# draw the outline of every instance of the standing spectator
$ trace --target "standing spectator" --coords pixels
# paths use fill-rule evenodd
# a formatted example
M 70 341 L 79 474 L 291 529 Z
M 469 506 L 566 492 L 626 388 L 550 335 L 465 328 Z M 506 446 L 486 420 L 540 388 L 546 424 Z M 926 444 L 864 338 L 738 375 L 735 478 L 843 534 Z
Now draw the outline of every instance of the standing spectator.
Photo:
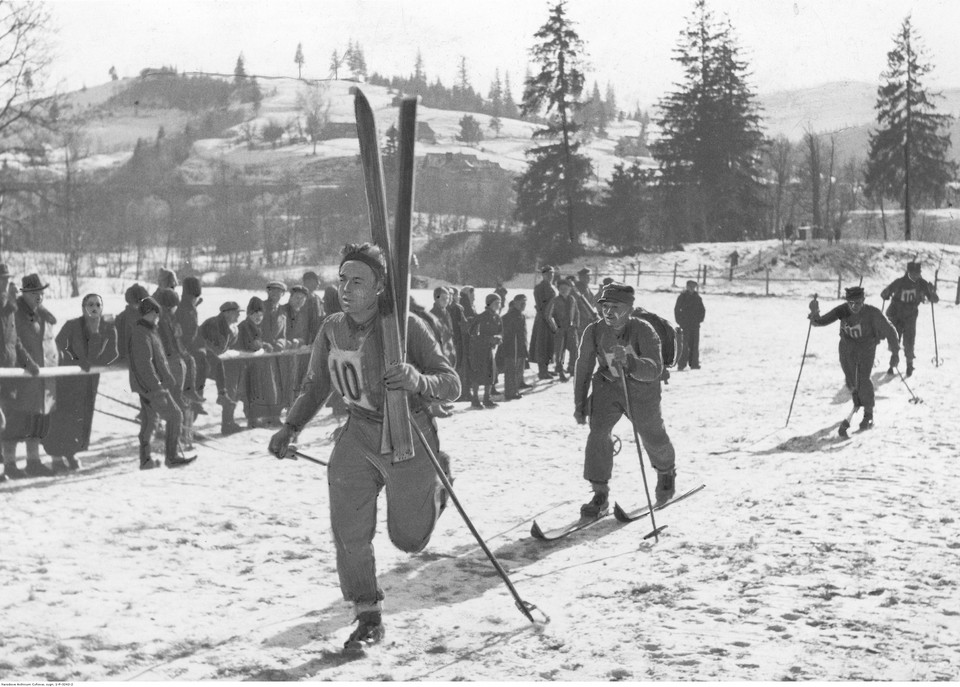
M 564 353 L 567 352 L 569 360 L 566 374 L 573 374 L 577 356 L 579 325 L 579 311 L 577 303 L 572 293 L 574 287 L 571 281 L 563 278 L 558 285 L 560 293 L 548 303 L 545 314 L 545 319 L 554 337 L 554 357 L 556 373 L 562 383 L 567 381 L 563 363 Z
M 185 447 L 193 447 L 193 422 L 195 415 L 193 408 L 203 400 L 195 393 L 195 367 L 192 357 L 183 343 L 182 329 L 176 317 L 180 303 L 180 298 L 172 288 L 163 287 L 157 290 L 154 298 L 161 307 L 161 315 L 157 324 L 157 330 L 161 341 L 168 366 L 175 380 L 175 386 L 170 389 L 170 393 L 180 409 L 183 417 L 180 436 Z
M 161 308 L 155 299 L 148 297 L 139 304 L 140 317 L 130 335 L 129 378 L 131 390 L 139 394 L 141 406 L 140 418 L 139 449 L 140 470 L 147 470 L 159 467 L 160 463 L 152 459 L 150 441 L 158 419 L 163 420 L 166 428 L 164 454 L 166 467 L 178 467 L 192 462 L 196 456 L 178 455 L 183 414 L 171 394 L 177 383 L 170 371 L 156 325 L 161 317 Z
M 456 351 L 456 371 L 461 382 L 461 395 L 457 401 L 470 401 L 470 372 L 468 356 L 469 344 L 469 322 L 460 301 L 458 288 L 450 287 L 451 300 L 447 308 L 450 314 L 454 337 L 453 339 Z
M 194 390 L 199 398 L 193 405 L 194 414 L 203 415 L 207 414 L 203 407 L 205 385 L 207 377 L 207 359 L 202 339 L 199 334 L 199 316 L 196 308 L 202 301 L 201 294 L 202 290 L 200 282 L 195 276 L 185 277 L 183 282 L 182 295 L 176 314 L 176 320 L 180 328 L 182 344 L 194 362 L 195 378 Z
M 57 383 L 58 400 L 51 415 L 50 431 L 42 442 L 45 452 L 52 456 L 53 471 L 76 470 L 81 466 L 76 454 L 88 448 L 92 427 L 92 422 L 99 382 L 99 373 L 81 376 L 61 377 Z M 103 301 L 98 294 L 88 294 L 82 298 L 82 316 L 67 321 L 55 337 L 60 366 L 78 366 L 84 371 L 90 371 L 92 367 L 107 366 L 118 358 L 116 327 L 102 319 Z
M 863 417 L 859 427 L 862 431 L 873 426 L 875 398 L 875 391 L 870 375 L 874 362 L 878 343 L 886 339 L 891 356 L 890 367 L 895 368 L 899 363 L 899 343 L 896 330 L 878 308 L 865 304 L 865 293 L 863 287 L 846 287 L 844 302 L 821 317 L 819 311 L 819 302 L 815 299 L 809 303 L 810 313 L 808 318 L 814 327 L 821 327 L 840 320 L 839 357 L 847 388 L 851 393 L 855 411 L 863 407 Z M 845 418 L 839 429 L 839 434 L 844 437 L 849 426 Z
M 465 285 L 460 290 L 460 304 L 464 310 L 464 314 L 469 324 L 477 315 L 475 307 L 475 290 L 473 286 Z
M 507 303 L 507 299 L 506 299 L 508 292 L 504 285 L 503 285 L 502 281 L 498 280 L 494 292 L 500 297 L 502 305 Z
M 308 297 L 308 290 L 299 284 L 291 288 L 289 301 L 281 307 L 286 326 L 286 337 L 287 347 L 301 352 L 293 352 L 278 359 L 281 363 L 282 374 L 282 408 L 289 408 L 298 395 L 309 361 L 309 353 L 299 351 L 312 343 L 309 337 L 310 317 L 306 305 Z M 279 425 L 279 408 L 273 422 Z
M 491 389 L 496 378 L 496 351 L 503 339 L 503 327 L 500 315 L 500 298 L 495 294 L 489 294 L 485 299 L 486 309 L 473 319 L 469 328 L 470 343 L 469 351 L 471 378 L 471 405 L 475 408 L 493 408 L 498 406 L 491 398 Z M 480 385 L 484 385 L 484 394 L 482 405 L 478 394 Z
M 6 264 L 0 264 L 0 367 L 10 368 L 23 367 L 32 375 L 39 375 L 39 368 L 23 347 L 17 335 L 16 318 L 18 290 L 10 280 L 10 274 Z M 16 385 L 4 381 L 0 387 L 0 436 L 4 440 L 0 444 L 3 448 L 4 478 L 16 479 L 28 476 L 17 467 L 14 454 L 7 443 L 6 417 L 17 405 Z
M 56 382 L 55 378 L 42 378 L 38 380 L 10 380 L 9 385 L 17 403 L 7 412 L 3 451 L 8 466 L 16 463 L 16 444 L 20 441 L 25 441 L 27 460 L 25 472 L 26 476 L 48 476 L 54 473 L 43 464 L 40 458 L 40 441 L 49 432 L 50 416 L 55 404 Z M 53 331 L 56 318 L 43 307 L 44 290 L 50 285 L 44 284 L 36 273 L 22 277 L 21 295 L 17 299 L 17 309 L 15 315 L 17 335 L 28 357 L 36 367 L 57 367 L 58 357 Z
M 700 327 L 705 318 L 705 308 L 698 292 L 698 283 L 693 280 L 688 280 L 684 291 L 679 294 L 675 304 L 674 314 L 677 322 L 683 332 L 682 342 L 683 346 L 677 366 L 677 370 L 684 370 L 688 363 L 691 369 L 700 369 L 699 349 L 700 333 Z
M 409 313 L 422 319 L 426 323 L 428 330 L 443 353 L 443 326 L 438 318 L 410 297 L 409 300 Z M 439 418 L 445 418 L 451 416 L 452 405 L 446 404 L 440 400 L 431 400 L 428 405 L 428 413 L 433 416 Z M 447 358 L 445 352 L 443 357 Z M 451 362 L 448 357 L 447 362 Z
M 546 312 L 549 304 L 558 293 L 553 285 L 553 281 L 555 272 L 553 266 L 547 265 L 541 268 L 541 282 L 534 287 L 534 305 L 536 313 L 531 337 L 530 350 L 531 356 L 538 366 L 538 378 L 542 380 L 550 380 L 554 377 L 549 371 L 549 365 L 554 356 L 554 345 L 552 329 L 547 320 Z
M 503 362 L 504 370 L 504 394 L 507 401 L 522 398 L 521 387 L 525 362 L 528 354 L 526 319 L 524 315 L 527 299 L 524 294 L 518 294 L 511 301 L 507 312 L 502 316 L 503 334 L 503 342 L 499 349 L 498 354 Z
M 141 301 L 149 296 L 148 290 L 139 283 L 135 283 L 125 290 L 125 309 L 115 317 L 114 325 L 117 335 L 118 362 L 124 365 L 128 365 L 129 341 L 130 333 L 139 318 L 138 306 Z
M 661 379 L 663 365 L 660 341 L 651 324 L 632 316 L 635 289 L 623 284 L 612 283 L 604 287 L 598 300 L 602 315 L 600 319 L 589 324 L 583 334 L 576 368 L 574 393 L 575 407 L 574 417 L 579 424 L 590 422 L 584 460 L 584 478 L 590 482 L 594 493 L 593 498 L 581 507 L 581 516 L 598 517 L 609 509 L 609 483 L 612 473 L 614 451 L 611 431 L 626 413 L 627 401 L 624 396 L 622 375 L 626 374 L 627 391 L 634 417 L 630 418 L 641 440 L 650 462 L 658 476 L 655 492 L 657 505 L 669 500 L 675 493 L 675 450 L 665 429 L 661 411 Z
M 895 328 L 901 341 L 906 360 L 906 376 L 910 377 L 914 370 L 916 327 L 920 305 L 928 300 L 932 303 L 939 303 L 939 298 L 933 285 L 921 277 L 921 263 L 910 261 L 907 266 L 906 275 L 895 280 L 880 293 L 882 300 L 890 299 L 890 304 L 886 311 L 886 316 Z M 888 374 L 894 374 L 894 365 L 888 369 Z
M 318 293 L 319 285 L 319 278 L 315 271 L 306 271 L 303 276 L 302 283 L 307 293 L 306 306 L 308 314 L 308 335 L 305 341 L 306 345 L 311 345 L 318 331 L 325 314 L 323 306 L 323 299 L 320 293 Z
M 572 293 L 576 300 L 579 312 L 579 317 L 578 340 L 584 330 L 589 323 L 597 319 L 597 296 L 590 287 L 590 280 L 591 270 L 587 267 L 583 267 L 577 272 L 577 276 Z
M 337 434 L 328 467 L 330 520 L 336 551 L 336 563 L 343 598 L 353 604 L 358 626 L 344 645 L 354 651 L 379 642 L 384 635 L 381 610 L 384 592 L 377 578 L 373 540 L 377 525 L 378 494 L 385 489 L 387 502 L 387 529 L 393 543 L 404 552 L 420 552 L 428 543 L 440 514 L 445 492 L 422 443 L 415 440 L 413 457 L 396 462 L 393 455 L 380 453 L 386 390 L 407 391 L 411 409 L 410 420 L 418 425 L 434 453 L 439 449 L 435 423 L 422 410 L 425 400 L 451 400 L 459 394 L 458 379 L 419 317 L 408 317 L 407 361 L 385 366 L 380 333 L 379 302 L 387 267 L 376 245 L 347 246 L 340 267 L 340 291 L 345 312 L 327 316 L 314 343 L 310 367 L 302 391 L 287 416 L 285 424 L 270 440 L 269 449 L 276 457 L 283 457 L 294 440 L 334 390 L 351 406 L 350 419 Z
M 434 289 L 434 303 L 430 312 L 438 322 L 440 334 L 440 343 L 441 349 L 451 366 L 456 367 L 457 363 L 457 357 L 452 318 L 448 308 L 450 301 L 450 293 L 445 287 L 439 286 Z
M 200 327 L 200 334 L 207 356 L 208 370 L 212 375 L 218 390 L 217 403 L 222 406 L 221 431 L 226 436 L 243 430 L 234 420 L 236 401 L 229 383 L 224 364 L 220 357 L 228 350 L 234 347 L 238 335 L 239 305 L 231 300 L 221 304 L 219 314 L 204 321 Z
M 244 402 L 244 413 L 250 429 L 262 426 L 273 420 L 278 401 L 278 388 L 274 362 L 277 358 L 267 358 L 260 360 L 247 359 L 242 369 L 238 390 L 238 398 Z M 255 295 L 248 303 L 246 319 L 238 325 L 238 336 L 234 347 L 241 352 L 273 351 L 272 347 L 262 342 L 261 325 L 264 318 L 264 301 Z
M 264 304 L 264 318 L 261 326 L 264 343 L 269 343 L 276 351 L 285 348 L 286 337 L 286 321 L 283 308 L 280 304 L 280 299 L 287 290 L 286 286 L 283 282 L 272 281 L 267 284 L 267 298 Z
M 180 285 L 176 274 L 174 271 L 164 268 L 159 268 L 157 287 L 154 293 L 154 298 L 157 291 L 162 288 L 175 289 Z

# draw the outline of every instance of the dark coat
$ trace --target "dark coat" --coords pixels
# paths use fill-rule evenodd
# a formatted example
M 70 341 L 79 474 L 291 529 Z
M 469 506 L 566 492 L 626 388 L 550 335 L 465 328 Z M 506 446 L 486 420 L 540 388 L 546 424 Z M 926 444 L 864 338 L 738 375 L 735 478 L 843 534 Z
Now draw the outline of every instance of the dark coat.
M 468 356 L 471 374 L 471 379 L 474 384 L 489 385 L 495 383 L 497 372 L 495 358 L 496 350 L 502 340 L 503 328 L 501 317 L 495 313 L 485 310 L 472 321 L 469 328 L 470 343 Z
M 129 381 L 131 390 L 135 393 L 148 395 L 164 389 L 175 389 L 175 381 L 168 364 L 157 327 L 140 318 L 131 331 L 129 341 Z
M 55 341 L 60 357 L 60 365 L 78 365 L 85 369 L 97 366 L 107 366 L 118 358 L 117 333 L 114 325 L 101 320 L 98 333 L 90 333 L 86 328 L 83 316 L 67 321 L 56 336 Z
M 309 345 L 313 342 L 310 338 L 310 329 L 311 325 L 310 312 L 308 308 L 308 304 L 304 304 L 299 311 L 295 311 L 289 302 L 280 307 L 280 311 L 285 321 L 285 336 L 286 340 L 291 342 L 298 338 L 301 346 Z
M 286 320 L 284 306 L 279 304 L 275 305 L 270 300 L 264 300 L 264 318 L 262 322 L 261 327 L 263 342 L 272 346 L 283 345 L 286 339 L 287 320 Z
M 200 337 L 208 352 L 218 356 L 234 346 L 238 333 L 232 329 L 222 313 L 204 321 L 200 326 Z
M 536 314 L 533 326 L 530 344 L 530 357 L 536 363 L 546 365 L 552 361 L 554 353 L 553 333 L 546 319 L 546 313 L 549 303 L 558 293 L 552 284 L 546 281 L 542 281 L 534 287 L 534 303 Z
M 59 358 L 53 332 L 54 317 L 41 307 L 36 311 L 31 311 L 22 297 L 17 297 L 17 310 L 14 314 L 18 338 L 29 358 L 40 367 L 57 367 Z M 55 403 L 56 389 L 55 379 L 48 379 L 40 383 L 30 380 L 13 380 L 8 384 L 15 389 L 17 410 L 30 414 L 47 414 L 51 412 Z
M 502 317 L 503 335 L 503 341 L 498 351 L 498 362 L 516 359 L 526 359 L 528 354 L 526 318 L 522 312 L 511 307 Z
M 115 317 L 114 324 L 117 335 L 117 339 L 118 359 L 122 362 L 126 362 L 129 350 L 129 340 L 132 329 L 136 324 L 139 318 L 138 305 L 127 304 L 124 310 Z
M 245 360 L 240 375 L 238 386 L 238 395 L 247 405 L 246 412 L 249 418 L 272 415 L 279 399 L 279 382 L 277 372 L 277 359 L 272 357 L 255 360 Z M 238 324 L 238 336 L 233 346 L 237 351 L 256 352 L 263 349 L 262 328 L 248 318 Z
M 186 299 L 182 299 L 175 316 L 182 335 L 181 340 L 185 349 L 195 356 L 202 352 L 203 342 L 199 334 L 199 317 L 195 304 L 191 303 Z
M 674 312 L 676 321 L 682 329 L 691 329 L 696 328 L 705 320 L 705 308 L 699 293 L 684 290 L 679 295 L 676 302 Z

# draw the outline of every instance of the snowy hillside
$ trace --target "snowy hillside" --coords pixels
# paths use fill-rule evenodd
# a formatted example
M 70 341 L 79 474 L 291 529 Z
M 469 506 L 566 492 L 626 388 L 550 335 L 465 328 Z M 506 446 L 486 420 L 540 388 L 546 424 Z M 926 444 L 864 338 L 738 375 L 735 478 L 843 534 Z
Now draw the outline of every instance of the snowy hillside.
M 337 652 L 350 630 L 351 615 L 336 586 L 324 468 L 302 461 L 280 462 L 266 455 L 269 429 L 219 437 L 214 404 L 199 426 L 206 436 L 199 461 L 185 469 L 138 472 L 134 424 L 96 413 L 91 450 L 78 474 L 0 484 L 3 513 L 0 680 L 564 680 L 954 680 L 960 677 L 960 544 L 956 542 L 960 376 L 960 310 L 949 300 L 936 308 L 941 369 L 934 368 L 930 312 L 923 309 L 919 323 L 917 372 L 908 382 L 920 405 L 899 378 L 881 375 L 887 355 L 878 352 L 876 428 L 843 442 L 834 429 L 850 407 L 837 362 L 837 325 L 812 331 L 790 425 L 784 426 L 808 331 L 806 297 L 755 299 L 706 293 L 701 371 L 676 372 L 664 390 L 663 413 L 677 450 L 679 490 L 706 483 L 705 491 L 657 515 L 657 525 L 668 525 L 658 544 L 643 540 L 649 521 L 620 526 L 611 519 L 557 544 L 540 544 L 528 536 L 533 519 L 548 526 L 572 519 L 589 492 L 581 476 L 586 428 L 575 424 L 570 383 L 540 383 L 521 400 L 478 412 L 458 403 L 452 418 L 440 420 L 441 446 L 453 456 L 457 495 L 524 598 L 551 618 L 536 626 L 525 621 L 455 510 L 447 509 L 427 550 L 411 557 L 392 548 L 381 524 L 375 543 L 385 599 L 386 642 L 363 659 L 348 662 Z M 644 502 L 636 451 L 627 422 L 619 423 L 622 451 L 616 459 L 611 497 L 631 508 Z M 324 412 L 302 433 L 301 449 L 327 459 L 336 420 Z M 640 305 L 666 314 L 671 313 L 676 292 L 641 292 Z M 101 392 L 133 402 L 124 372 L 103 376 Z M 208 289 L 201 316 L 229 297 L 245 303 L 250 293 Z M 50 307 L 62 321 L 80 312 L 77 301 L 52 300 Z M 97 407 L 130 418 L 135 412 L 102 398 Z M 110 296 L 105 310 L 116 312 L 120 297 Z

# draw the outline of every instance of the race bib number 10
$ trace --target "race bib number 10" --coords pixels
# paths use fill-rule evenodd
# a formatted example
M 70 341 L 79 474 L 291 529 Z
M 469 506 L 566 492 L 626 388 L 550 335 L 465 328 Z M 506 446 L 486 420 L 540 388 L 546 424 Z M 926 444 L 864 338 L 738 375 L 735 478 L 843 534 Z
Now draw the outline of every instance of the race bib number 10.
M 358 405 L 371 410 L 375 410 L 364 383 L 361 359 L 361 351 L 353 351 L 336 349 L 331 351 L 327 361 L 332 381 L 346 403 Z

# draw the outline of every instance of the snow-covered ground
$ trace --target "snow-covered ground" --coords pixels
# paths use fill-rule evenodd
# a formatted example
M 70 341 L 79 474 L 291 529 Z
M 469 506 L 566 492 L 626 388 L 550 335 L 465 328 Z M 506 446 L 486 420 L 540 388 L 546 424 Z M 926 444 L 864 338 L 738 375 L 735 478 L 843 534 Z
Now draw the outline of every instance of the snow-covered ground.
M 678 453 L 678 489 L 707 484 L 700 494 L 659 514 L 656 523 L 668 526 L 657 544 L 643 540 L 649 521 L 621 526 L 611 519 L 559 543 L 541 544 L 528 536 L 533 518 L 545 526 L 570 520 L 589 493 L 580 473 L 587 430 L 573 421 L 571 383 L 540 383 L 522 399 L 480 412 L 458 403 L 453 417 L 439 421 L 442 447 L 453 456 L 457 495 L 524 598 L 550 617 L 550 623 L 531 625 L 521 614 L 453 507 L 443 515 L 428 549 L 413 557 L 392 548 L 381 525 L 375 542 L 386 605 L 387 639 L 365 659 L 347 662 L 338 654 L 352 617 L 337 588 L 323 468 L 303 461 L 277 461 L 266 454 L 269 429 L 220 438 L 213 404 L 199 426 L 207 436 L 197 463 L 180 470 L 137 471 L 135 425 L 96 413 L 91 450 L 77 474 L 1 484 L 0 680 L 653 680 L 954 680 L 960 677 L 960 545 L 957 541 L 960 417 L 955 409 L 960 387 L 960 310 L 947 298 L 936 310 L 941 368 L 934 368 L 930 306 L 920 313 L 917 372 L 907 383 L 924 404 L 914 404 L 904 383 L 879 374 L 875 429 L 840 443 L 833 432 L 850 405 L 837 362 L 837 326 L 813 330 L 789 427 L 784 426 L 808 331 L 806 297 L 746 298 L 707 293 L 701 371 L 676 372 L 664 391 L 663 412 Z M 611 496 L 631 508 L 645 501 L 630 426 L 622 421 Z M 302 433 L 301 450 L 326 459 L 336 421 L 324 412 Z M 101 391 L 132 402 L 124 373 L 103 375 Z M 643 292 L 639 304 L 670 314 L 676 293 Z M 246 303 L 249 293 L 206 290 L 203 315 L 227 297 Z M 77 300 L 49 302 L 61 321 L 80 312 Z M 135 412 L 102 398 L 97 408 L 132 418 Z M 106 311 L 117 310 L 119 296 L 109 296 Z

